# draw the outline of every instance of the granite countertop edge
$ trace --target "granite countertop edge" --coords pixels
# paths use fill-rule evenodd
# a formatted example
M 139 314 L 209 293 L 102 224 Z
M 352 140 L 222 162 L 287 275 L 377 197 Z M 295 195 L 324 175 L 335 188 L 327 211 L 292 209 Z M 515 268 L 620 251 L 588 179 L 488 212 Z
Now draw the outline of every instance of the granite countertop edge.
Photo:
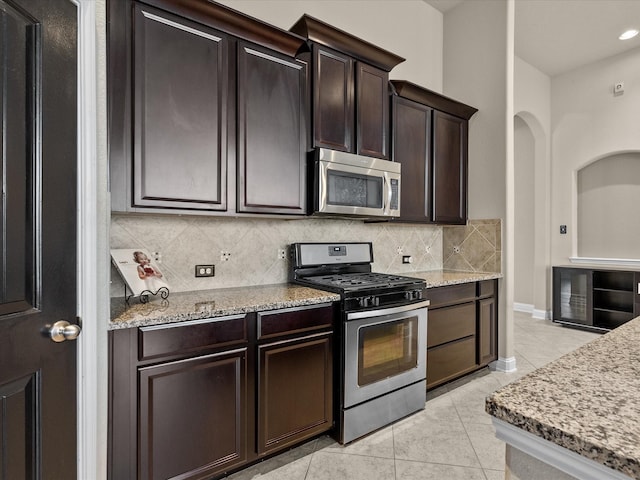
M 114 330 L 200 320 L 217 317 L 278 309 L 291 308 L 339 301 L 341 297 L 337 294 L 293 284 L 274 284 L 172 293 L 167 299 L 153 298 L 146 304 L 141 304 L 137 299 L 132 299 L 129 306 L 122 298 L 111 298 L 111 319 L 108 326 L 108 330 Z M 403 272 L 398 274 L 424 279 L 428 288 L 501 278 L 501 274 L 495 273 L 437 270 L 417 272 Z
M 640 410 L 640 401 L 632 394 L 640 388 L 638 360 L 640 356 L 638 349 L 633 347 L 640 338 L 640 321 L 639 317 L 505 386 L 487 397 L 485 406 L 487 413 L 498 419 L 631 477 L 640 479 L 640 431 L 634 426 L 633 419 L 638 417 Z M 625 363 L 613 365 L 601 362 L 612 356 L 619 356 Z

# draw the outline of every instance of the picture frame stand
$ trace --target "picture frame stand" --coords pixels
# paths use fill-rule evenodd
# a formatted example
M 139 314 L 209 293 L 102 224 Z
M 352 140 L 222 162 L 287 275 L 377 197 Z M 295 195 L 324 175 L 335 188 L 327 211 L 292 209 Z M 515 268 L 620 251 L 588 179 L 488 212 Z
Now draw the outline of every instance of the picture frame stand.
M 149 302 L 149 296 L 159 296 L 164 300 L 168 299 L 170 292 L 167 287 L 160 287 L 157 291 L 153 292 L 149 290 L 143 290 L 138 296 L 140 303 L 145 304 Z M 129 306 L 130 302 L 130 299 L 136 297 L 136 296 L 125 282 L 124 289 L 125 287 L 125 296 L 124 294 L 125 301 Z

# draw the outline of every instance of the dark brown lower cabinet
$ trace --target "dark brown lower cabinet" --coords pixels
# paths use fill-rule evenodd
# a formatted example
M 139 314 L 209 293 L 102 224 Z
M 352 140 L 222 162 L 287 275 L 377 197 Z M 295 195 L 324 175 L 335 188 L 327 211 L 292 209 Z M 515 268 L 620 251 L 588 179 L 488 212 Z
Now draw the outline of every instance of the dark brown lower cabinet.
M 495 297 L 489 297 L 478 300 L 478 364 L 483 366 L 497 359 L 497 303 Z
M 139 369 L 139 479 L 193 478 L 208 478 L 215 473 L 231 469 L 247 461 L 246 419 L 247 415 L 247 348 L 242 348 L 234 351 L 215 354 L 146 367 Z
M 258 403 L 258 453 L 262 455 L 271 453 L 299 442 L 332 428 L 332 333 L 326 333 L 319 336 L 312 335 L 304 338 L 266 344 L 258 347 L 259 376 Z
M 427 297 L 431 302 L 429 312 L 427 332 L 427 388 L 431 389 L 488 365 L 492 361 L 497 359 L 497 279 L 440 287 L 427 290 Z
M 237 315 L 180 323 L 116 330 L 109 332 L 110 364 L 108 478 L 149 480 L 164 479 L 196 480 L 217 478 L 332 428 L 332 367 L 333 304 L 311 306 Z

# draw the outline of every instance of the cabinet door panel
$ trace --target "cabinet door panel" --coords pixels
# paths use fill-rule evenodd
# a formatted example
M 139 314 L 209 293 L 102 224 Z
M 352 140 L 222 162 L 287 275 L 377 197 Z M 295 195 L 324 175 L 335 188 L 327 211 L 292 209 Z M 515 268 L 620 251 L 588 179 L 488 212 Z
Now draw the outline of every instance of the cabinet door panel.
M 258 454 L 263 455 L 308 438 L 331 428 L 333 423 L 332 392 L 332 338 L 330 333 L 319 336 L 309 336 L 299 340 L 273 343 L 259 346 L 259 385 Z
M 478 300 L 478 365 L 483 366 L 497 359 L 497 314 L 496 309 L 497 307 L 495 297 Z
M 314 79 L 314 100 L 313 104 L 314 116 L 314 146 L 327 148 L 354 153 L 355 149 L 354 142 L 355 117 L 354 108 L 354 89 L 353 60 L 347 56 L 324 48 L 320 48 L 316 45 L 314 49 L 314 62 L 315 66 Z
M 357 153 L 363 155 L 385 159 L 389 158 L 388 138 L 389 134 L 389 104 L 388 73 L 384 71 L 360 62 L 356 62 L 356 87 L 358 98 L 356 103 L 357 107 L 356 121 L 357 129 Z
M 306 124 L 305 119 L 307 91 L 306 63 L 270 52 L 257 47 L 241 44 L 238 49 L 238 212 L 306 214 L 305 189 Z
M 247 349 L 239 349 L 228 353 L 200 357 L 139 369 L 139 474 L 141 479 L 194 478 L 206 478 L 240 464 L 246 460 L 247 382 Z
M 225 35 L 160 11 L 136 5 L 134 32 L 134 160 L 133 205 L 168 208 L 226 210 L 226 136 L 226 103 L 229 96 L 227 76 L 228 39 Z
M 401 211 L 400 221 L 425 223 L 431 221 L 431 189 L 430 185 L 431 173 L 431 138 L 430 140 L 432 108 L 398 97 L 394 97 L 393 104 L 393 129 L 394 133 L 393 142 L 393 160 L 402 164 Z
M 433 143 L 433 220 L 438 223 L 459 224 L 466 224 L 467 208 L 467 121 L 457 117 L 434 110 Z

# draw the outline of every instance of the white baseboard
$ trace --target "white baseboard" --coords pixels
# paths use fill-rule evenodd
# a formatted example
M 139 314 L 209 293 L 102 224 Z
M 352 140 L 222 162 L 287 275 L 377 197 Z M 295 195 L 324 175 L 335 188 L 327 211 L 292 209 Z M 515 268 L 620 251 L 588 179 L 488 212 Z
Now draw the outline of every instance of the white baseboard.
M 538 319 L 547 320 L 551 319 L 551 312 L 546 310 L 536 309 L 533 304 L 529 304 L 514 302 L 513 306 L 513 310 L 516 312 L 526 313 L 531 314 L 532 318 Z
M 506 358 L 504 357 L 499 357 L 497 361 L 490 363 L 490 369 L 496 371 L 508 373 L 514 372 L 517 370 L 516 363 L 516 357 L 510 357 Z
M 518 312 L 527 313 L 533 313 L 535 307 L 531 304 L 526 304 L 522 303 L 514 302 L 513 307 L 514 311 Z
M 532 317 L 536 319 L 549 320 L 551 319 L 551 311 L 545 310 L 536 309 L 534 308 L 532 313 Z

